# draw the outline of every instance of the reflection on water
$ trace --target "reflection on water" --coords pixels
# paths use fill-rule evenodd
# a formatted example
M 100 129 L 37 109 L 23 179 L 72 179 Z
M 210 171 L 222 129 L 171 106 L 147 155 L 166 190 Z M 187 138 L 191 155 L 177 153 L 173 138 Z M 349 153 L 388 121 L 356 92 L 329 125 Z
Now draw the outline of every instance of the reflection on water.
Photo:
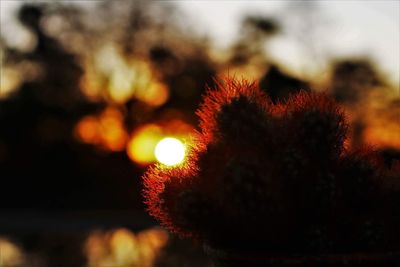
M 160 250 L 168 242 L 168 235 L 165 231 L 158 229 L 151 229 L 142 231 L 136 234 L 124 228 L 117 229 L 105 232 L 101 231 L 94 231 L 87 239 L 84 246 L 84 252 L 87 258 L 87 267 L 131 266 L 152 267 L 157 256 Z
M 106 230 L 89 230 L 89 232 L 54 232 L 50 229 L 45 232 L 30 234 L 23 232 L 14 235 L 0 236 L 0 267 L 178 267 L 182 266 L 193 267 L 212 267 L 210 261 L 204 254 L 201 247 L 195 245 L 189 240 L 184 240 L 176 237 L 159 228 L 148 228 L 142 231 L 134 232 L 125 228 L 115 228 Z
M 3 238 L 0 237 L 0 266 L 7 266 L 20 267 L 25 266 L 26 262 L 24 254 L 21 248 L 12 242 L 7 239 Z

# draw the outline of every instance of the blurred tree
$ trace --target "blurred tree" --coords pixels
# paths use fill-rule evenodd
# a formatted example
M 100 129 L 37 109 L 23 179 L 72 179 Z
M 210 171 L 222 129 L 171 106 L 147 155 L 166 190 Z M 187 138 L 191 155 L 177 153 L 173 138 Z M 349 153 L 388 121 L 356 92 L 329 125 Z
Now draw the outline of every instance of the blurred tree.
M 33 86 L 38 88 L 32 92 L 38 100 L 45 105 L 52 106 L 68 110 L 75 107 L 78 102 L 82 102 L 83 98 L 79 86 L 79 81 L 83 71 L 79 65 L 75 56 L 67 52 L 56 39 L 48 36 L 43 30 L 41 23 L 46 8 L 34 5 L 24 4 L 19 11 L 18 17 L 22 24 L 32 31 L 36 38 L 36 45 L 33 51 L 25 56 L 25 60 L 29 60 L 37 63 L 42 70 L 42 77 L 34 82 Z
M 333 64 L 330 85 L 330 92 L 337 101 L 347 106 L 348 109 L 351 113 L 351 126 L 352 130 L 351 141 L 351 145 L 355 148 L 360 147 L 364 145 L 364 133 L 367 126 L 365 119 L 366 115 L 363 107 L 371 92 L 377 88 L 385 86 L 383 80 L 371 61 L 367 59 L 348 59 L 338 61 Z
M 336 100 L 342 103 L 349 104 L 353 104 L 369 94 L 367 92 L 379 86 L 383 86 L 385 85 L 380 75 L 370 61 L 366 59 L 356 59 L 354 60 L 345 60 L 334 62 L 331 80 L 331 91 Z
M 97 112 L 104 107 L 104 103 L 94 103 L 86 101 L 80 90 L 79 83 L 83 71 L 77 60 L 77 56 L 70 53 L 54 38 L 47 35 L 43 30 L 41 23 L 50 6 L 44 5 L 24 4 L 17 15 L 22 24 L 34 33 L 37 43 L 32 52 L 7 54 L 7 59 L 18 64 L 33 63 L 41 69 L 41 74 L 31 80 L 23 80 L 19 89 L 9 97 L 0 101 L 0 144 L 3 156 L 0 160 L 0 168 L 2 183 L 2 192 L 0 196 L 0 209 L 78 209 L 118 207 L 122 208 L 141 207 L 139 181 L 131 178 L 140 173 L 124 154 L 99 154 L 92 148 L 78 143 L 73 136 L 75 125 L 84 114 Z
M 292 1 L 288 2 L 286 9 L 281 15 L 281 20 L 288 37 L 295 43 L 300 50 L 299 55 L 303 58 L 305 58 L 302 63 L 302 71 L 305 76 L 311 73 L 322 74 L 319 72 L 327 67 L 325 61 L 328 54 L 326 48 L 323 44 L 329 41 L 331 31 L 329 27 L 330 23 L 321 12 L 318 1 L 313 1 L 301 0 L 299 1 Z
M 274 103 L 281 101 L 283 102 L 287 100 L 291 94 L 294 94 L 302 90 L 306 91 L 310 91 L 310 88 L 307 82 L 301 80 L 290 76 L 290 75 L 283 73 L 276 65 L 272 65 L 264 76 L 260 81 L 260 86 L 263 91 L 265 91 Z
M 211 84 L 216 71 L 207 54 L 205 45 L 190 34 L 185 34 L 167 14 L 167 6 L 135 1 L 105 1 L 91 6 L 90 13 L 82 7 L 59 3 L 33 4 L 23 3 L 17 15 L 22 25 L 31 31 L 37 43 L 30 52 L 15 51 L 5 46 L 5 64 L 20 66 L 30 65 L 38 75 L 25 76 L 23 71 L 17 69 L 21 77 L 21 85 L 11 96 L 0 100 L 0 168 L 3 192 L 0 196 L 0 208 L 73 209 L 142 209 L 140 182 L 138 178 L 144 170 L 130 161 L 124 150 L 116 152 L 81 143 L 74 134 L 79 121 L 88 116 L 100 117 L 109 105 L 122 114 L 121 124 L 126 137 L 142 123 L 164 123 L 172 119 L 180 119 L 194 124 L 197 119 L 194 112 L 207 83 Z M 134 95 L 124 103 L 115 103 L 105 94 L 110 76 L 101 70 L 121 71 L 113 64 L 116 59 L 125 62 L 129 68 L 135 68 L 138 61 L 149 67 L 144 72 L 136 71 L 134 81 L 139 83 L 150 75 L 166 88 L 169 100 L 160 106 L 151 106 Z M 91 99 L 82 93 L 82 76 L 91 71 L 88 61 L 93 58 L 101 71 L 89 81 L 106 81 L 95 84 L 99 96 Z M 106 54 L 101 62 L 96 60 L 104 47 L 116 48 L 116 54 Z M 111 125 L 106 119 L 102 128 Z
M 238 41 L 232 46 L 232 56 L 230 59 L 229 63 L 233 65 L 242 65 L 247 64 L 254 58 L 267 58 L 267 55 L 265 53 L 265 44 L 268 39 L 280 32 L 280 25 L 275 19 L 267 17 L 255 16 L 249 16 L 243 19 Z

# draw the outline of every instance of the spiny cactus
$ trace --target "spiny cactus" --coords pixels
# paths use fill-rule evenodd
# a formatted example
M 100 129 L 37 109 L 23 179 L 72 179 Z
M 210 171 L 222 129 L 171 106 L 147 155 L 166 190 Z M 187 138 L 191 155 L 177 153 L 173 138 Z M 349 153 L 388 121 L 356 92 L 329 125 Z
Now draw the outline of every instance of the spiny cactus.
M 248 246 L 281 253 L 320 252 L 334 253 L 339 252 L 400 249 L 400 178 L 398 173 L 383 170 L 378 157 L 371 151 L 348 151 L 344 145 L 348 128 L 343 111 L 325 95 L 303 92 L 291 96 L 286 102 L 274 104 L 254 83 L 226 79 L 218 84 L 218 88 L 209 90 L 198 112 L 201 130 L 197 135 L 185 163 L 174 168 L 159 166 L 151 167 L 144 177 L 144 194 L 149 212 L 170 230 L 183 236 L 190 236 L 217 247 L 233 248 L 243 246 L 243 242 Z

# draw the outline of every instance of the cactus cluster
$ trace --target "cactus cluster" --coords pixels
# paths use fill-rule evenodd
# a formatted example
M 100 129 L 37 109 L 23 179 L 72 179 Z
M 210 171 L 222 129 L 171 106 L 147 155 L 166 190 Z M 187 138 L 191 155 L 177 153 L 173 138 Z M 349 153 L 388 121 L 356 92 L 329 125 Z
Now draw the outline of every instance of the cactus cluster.
M 170 230 L 183 236 L 190 236 L 215 247 L 229 248 L 252 247 L 275 253 L 344 253 L 356 251 L 400 250 L 400 173 L 384 169 L 380 159 L 372 150 L 351 151 L 345 146 L 348 127 L 345 120 L 345 115 L 335 102 L 323 94 L 301 92 L 291 96 L 285 103 L 274 103 L 253 83 L 228 79 L 218 83 L 216 89 L 209 89 L 198 111 L 201 129 L 195 137 L 195 141 L 184 164 L 174 167 L 153 166 L 144 176 L 144 196 L 150 213 Z

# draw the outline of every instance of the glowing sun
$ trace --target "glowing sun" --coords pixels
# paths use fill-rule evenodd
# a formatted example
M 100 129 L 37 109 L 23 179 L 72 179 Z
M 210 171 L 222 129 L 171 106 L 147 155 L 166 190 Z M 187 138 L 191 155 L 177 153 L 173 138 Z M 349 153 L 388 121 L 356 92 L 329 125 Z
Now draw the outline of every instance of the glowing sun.
M 185 156 L 185 145 L 179 140 L 175 138 L 169 137 L 165 137 L 167 138 L 164 138 L 158 142 L 155 148 L 155 155 L 157 160 L 161 163 L 165 165 L 170 166 L 176 165 L 180 163 L 184 160 Z

